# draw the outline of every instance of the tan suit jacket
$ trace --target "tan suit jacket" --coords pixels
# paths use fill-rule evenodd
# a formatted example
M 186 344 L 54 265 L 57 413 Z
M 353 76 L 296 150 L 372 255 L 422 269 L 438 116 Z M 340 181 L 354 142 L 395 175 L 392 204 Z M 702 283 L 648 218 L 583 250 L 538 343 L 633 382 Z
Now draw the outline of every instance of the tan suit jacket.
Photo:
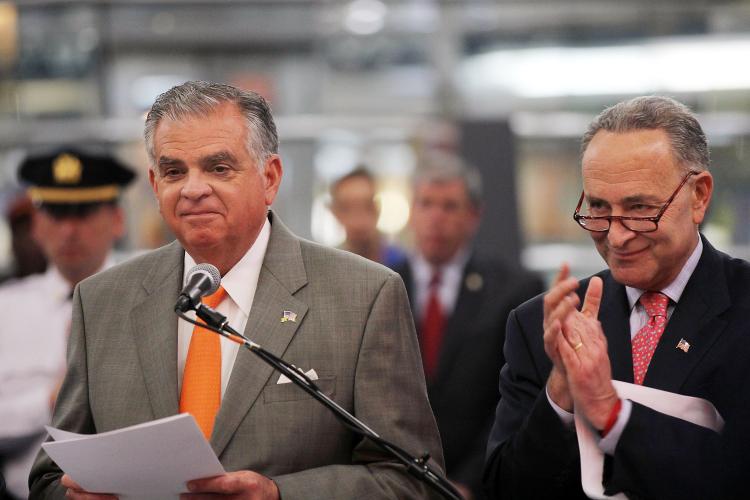
M 271 213 L 272 231 L 244 335 L 305 371 L 314 368 L 319 377 L 318 385 L 337 402 L 383 436 L 415 455 L 428 450 L 441 466 L 443 462 L 436 425 L 428 403 L 414 328 L 403 283 L 395 273 L 351 254 L 298 239 Z M 182 285 L 184 249 L 176 242 L 81 282 L 75 293 L 72 331 L 68 351 L 68 369 L 53 417 L 53 426 L 80 433 L 97 433 L 178 414 L 177 353 L 177 318 L 172 309 Z M 226 471 L 252 470 L 274 478 L 284 499 L 420 498 L 428 496 L 427 489 L 373 445 L 349 432 L 321 405 L 293 384 L 276 384 L 280 374 L 246 350 L 239 351 L 210 441 Z M 62 498 L 65 490 L 59 485 L 60 471 L 42 450 L 32 471 L 32 498 Z M 285 310 L 297 313 L 296 321 L 280 322 Z

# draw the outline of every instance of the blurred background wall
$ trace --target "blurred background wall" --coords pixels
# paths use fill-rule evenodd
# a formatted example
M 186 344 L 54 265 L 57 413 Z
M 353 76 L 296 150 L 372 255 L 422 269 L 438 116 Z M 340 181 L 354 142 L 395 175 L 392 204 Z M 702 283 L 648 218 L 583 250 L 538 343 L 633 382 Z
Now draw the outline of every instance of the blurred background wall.
M 14 171 L 27 150 L 67 143 L 109 148 L 139 171 L 140 181 L 125 196 L 130 226 L 123 250 L 149 249 L 171 239 L 160 221 L 147 181 L 147 162 L 141 137 L 143 118 L 157 94 L 190 78 L 221 81 L 257 91 L 272 101 L 280 132 L 286 176 L 275 208 L 298 234 L 329 244 L 339 244 L 343 235 L 326 208 L 329 182 L 364 162 L 380 177 L 381 229 L 408 246 L 409 179 L 421 153 L 432 147 L 457 151 L 484 172 L 487 212 L 477 241 L 481 250 L 549 274 L 563 261 L 569 261 L 579 276 L 604 266 L 585 234 L 570 218 L 581 189 L 577 143 L 588 121 L 605 106 L 634 95 L 660 93 L 682 100 L 699 113 L 711 143 L 717 189 L 705 230 L 719 247 L 748 259 L 750 253 L 750 0 L 345 0 L 152 1 L 148 0 L 0 1 L 0 205 L 3 209 L 19 188 Z M 0 268 L 8 265 L 10 256 L 7 227 L 0 226 Z

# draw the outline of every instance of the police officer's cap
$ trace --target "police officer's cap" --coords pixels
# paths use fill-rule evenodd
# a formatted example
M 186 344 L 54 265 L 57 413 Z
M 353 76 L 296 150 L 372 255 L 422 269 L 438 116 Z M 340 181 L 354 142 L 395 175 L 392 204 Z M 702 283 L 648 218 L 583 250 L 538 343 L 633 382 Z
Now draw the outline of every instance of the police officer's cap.
M 117 200 L 121 191 L 134 177 L 134 173 L 113 157 L 108 155 L 96 155 L 82 152 L 72 148 L 64 148 L 53 153 L 27 157 L 20 167 L 18 173 L 20 179 L 29 185 L 28 194 L 34 204 L 56 215 L 68 215 L 84 214 L 102 203 L 111 203 Z

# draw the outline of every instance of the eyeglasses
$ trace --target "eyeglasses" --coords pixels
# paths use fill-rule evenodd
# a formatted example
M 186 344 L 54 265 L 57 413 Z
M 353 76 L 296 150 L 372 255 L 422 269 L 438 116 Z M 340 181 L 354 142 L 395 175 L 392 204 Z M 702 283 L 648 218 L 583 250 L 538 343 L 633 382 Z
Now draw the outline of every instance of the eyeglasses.
M 612 220 L 618 220 L 627 229 L 634 232 L 653 232 L 657 230 L 659 221 L 679 192 L 691 176 L 701 173 L 697 171 L 689 171 L 677 188 L 658 212 L 655 216 L 643 217 L 615 216 L 616 215 L 598 216 L 580 215 L 579 212 L 584 200 L 585 194 L 583 191 L 573 215 L 574 220 L 583 228 L 589 231 L 596 232 L 605 232 L 609 231 Z

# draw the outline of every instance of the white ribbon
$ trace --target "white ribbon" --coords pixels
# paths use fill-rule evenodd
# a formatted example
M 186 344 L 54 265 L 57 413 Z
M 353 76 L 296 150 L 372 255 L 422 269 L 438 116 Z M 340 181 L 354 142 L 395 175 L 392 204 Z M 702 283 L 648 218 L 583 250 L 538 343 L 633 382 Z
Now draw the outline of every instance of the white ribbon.
M 644 386 L 618 381 L 612 381 L 620 399 L 628 399 L 664 414 L 675 417 L 718 432 L 723 428 L 724 421 L 712 403 L 704 399 L 677 394 Z M 581 467 L 581 480 L 584 493 L 591 499 L 608 499 L 627 500 L 627 495 L 620 493 L 611 496 L 604 494 L 603 475 L 604 454 L 598 446 L 598 440 L 595 436 L 595 431 L 582 415 L 575 413 L 574 417 L 580 453 Z

